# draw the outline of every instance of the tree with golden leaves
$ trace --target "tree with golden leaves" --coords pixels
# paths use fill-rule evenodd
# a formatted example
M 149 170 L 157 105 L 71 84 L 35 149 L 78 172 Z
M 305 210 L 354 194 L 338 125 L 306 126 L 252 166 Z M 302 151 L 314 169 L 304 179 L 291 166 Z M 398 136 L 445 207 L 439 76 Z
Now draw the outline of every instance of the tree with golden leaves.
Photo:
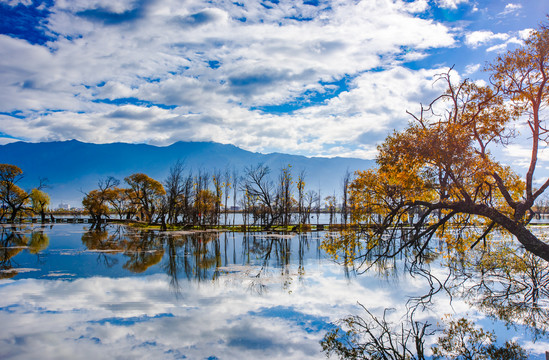
M 103 216 L 108 218 L 110 210 L 108 204 L 116 194 L 112 191 L 119 184 L 119 180 L 111 176 L 98 180 L 98 188 L 83 194 L 85 195 L 82 201 L 82 204 L 89 213 L 94 224 L 99 224 Z
M 35 212 L 40 214 L 42 223 L 46 223 L 46 213 L 50 204 L 50 198 L 48 194 L 36 188 L 31 191 L 30 195 L 30 199 L 32 204 L 32 210 Z
M 161 205 L 162 197 L 167 193 L 161 183 L 145 174 L 141 173 L 136 173 L 125 178 L 124 180 L 130 186 L 129 196 L 141 211 L 143 220 L 152 223 L 154 216 Z
M 542 113 L 549 103 L 549 28 L 543 24 L 538 30 L 534 31 L 521 47 L 501 55 L 486 69 L 491 72 L 491 86 L 481 86 L 466 80 L 456 85 L 451 78 L 451 71 L 439 75 L 438 81 L 444 81 L 447 90 L 427 106 L 422 106 L 419 114 L 412 115 L 412 122 L 405 130 L 391 134 L 378 148 L 377 168 L 359 173 L 351 185 L 352 214 L 354 221 L 369 225 L 368 249 L 376 249 L 379 256 L 390 256 L 408 248 L 413 248 L 422 253 L 435 235 L 457 250 L 465 250 L 486 239 L 495 228 L 511 234 L 530 252 L 549 262 L 549 245 L 530 231 L 528 225 L 535 214 L 533 204 L 549 186 L 549 178 L 537 189 L 533 181 L 540 149 L 547 145 L 548 131 Z M 530 165 L 524 178 L 497 160 L 490 151 L 496 146 L 507 146 L 516 136 L 512 128 L 518 122 L 527 122 L 531 149 Z
M 0 205 L 2 206 L 2 210 L 0 214 L 0 219 L 9 214 L 8 222 L 14 223 L 18 215 L 27 210 L 31 210 L 27 206 L 30 202 L 31 194 L 20 187 L 16 184 L 23 178 L 23 171 L 17 166 L 9 164 L 0 164 Z M 45 179 L 40 179 L 40 185 L 34 190 L 39 191 L 45 186 Z M 46 196 L 48 195 L 42 192 L 40 192 Z

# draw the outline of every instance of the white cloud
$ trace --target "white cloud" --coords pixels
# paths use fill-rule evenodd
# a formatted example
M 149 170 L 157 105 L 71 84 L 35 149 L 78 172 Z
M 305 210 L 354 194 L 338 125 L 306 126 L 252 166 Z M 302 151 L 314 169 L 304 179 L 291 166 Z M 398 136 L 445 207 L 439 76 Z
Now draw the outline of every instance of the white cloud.
M 469 0 L 437 0 L 437 5 L 442 8 L 455 9 L 460 5 L 469 3 Z
M 522 5 L 520 4 L 507 3 L 503 11 L 500 14 L 498 14 L 503 16 L 518 12 L 521 8 L 522 10 Z
M 466 66 L 464 74 L 465 75 L 467 76 L 475 73 L 479 71 L 481 67 L 481 65 L 479 64 L 470 64 Z
M 509 39 L 509 35 L 504 33 L 500 33 L 496 34 L 490 31 L 475 31 L 470 33 L 466 34 L 465 43 L 469 46 L 476 48 L 482 45 L 484 45 L 493 41 L 505 41 Z
M 486 49 L 487 52 L 503 52 L 507 50 L 509 46 L 510 45 L 515 44 L 513 45 L 518 45 L 520 46 L 524 44 L 524 42 L 514 37 L 508 39 L 505 43 L 492 46 Z
M 138 5 L 139 1 L 137 0 L 119 0 L 115 1 L 109 0 L 59 0 L 55 2 L 58 9 L 71 11 L 72 12 L 78 12 L 88 10 L 97 10 L 99 9 L 117 14 L 120 14 L 134 9 Z
M 3 145 L 15 142 L 20 141 L 20 139 L 9 138 L 5 137 L 0 137 L 0 145 Z
M 506 51 L 507 49 L 507 43 L 502 43 L 504 44 L 500 44 L 492 46 L 486 49 L 487 52 L 496 52 L 500 53 Z
M 20 5 L 28 6 L 32 5 L 32 0 L 0 0 L 0 3 L 3 3 L 13 7 Z
M 58 1 L 45 24 L 51 32 L 61 34 L 58 40 L 47 43 L 47 48 L 0 34 L 0 111 L 7 113 L 19 110 L 25 119 L 0 115 L 1 130 L 8 135 L 34 141 L 75 138 L 83 141 L 106 142 L 119 141 L 164 144 L 180 140 L 210 140 L 233 144 L 257 151 L 284 149 L 307 155 L 331 155 L 346 154 L 371 154 L 371 148 L 389 128 L 406 120 L 404 112 L 414 91 L 424 91 L 423 86 L 432 79 L 433 71 L 404 71 L 401 62 L 422 59 L 428 49 L 454 46 L 454 39 L 450 29 L 439 23 L 415 17 L 409 14 L 425 10 L 426 2 L 422 0 L 411 3 L 385 0 L 374 3 L 367 1 L 314 6 L 282 0 L 267 10 L 258 3 L 236 4 L 230 1 L 213 4 L 197 0 L 184 3 L 168 0 L 151 2 L 123 1 L 115 3 L 100 1 Z M 263 113 L 252 108 L 290 103 L 308 94 L 321 94 L 334 88 L 330 83 L 345 77 L 355 78 L 351 89 L 322 103 L 287 114 Z M 372 134 L 372 144 L 337 144 L 356 132 Z M 375 68 L 387 69 L 376 76 L 364 72 Z M 128 98 L 140 99 L 137 103 L 115 101 Z M 376 79 L 375 83 L 361 84 L 364 78 Z M 376 85 L 380 89 L 373 91 L 365 87 Z M 393 80 L 383 73 L 401 77 Z M 395 86 L 386 86 L 380 81 L 387 81 Z
M 410 12 L 413 13 L 421 13 L 427 11 L 429 8 L 429 4 L 427 0 L 414 0 L 416 1 L 406 2 L 402 1 L 402 5 L 405 10 Z
M 518 32 L 519 36 L 520 39 L 525 40 L 534 32 L 534 29 L 528 28 L 530 29 L 525 29 Z
M 179 297 L 172 294 L 167 276 L 128 277 L 116 279 L 101 277 L 80 278 L 71 281 L 41 280 L 3 281 L 1 306 L 10 311 L 0 311 L 0 320 L 11 325 L 0 337 L 4 342 L 0 355 L 7 351 L 26 358 L 53 357 L 88 359 L 125 357 L 140 358 L 173 358 L 174 353 L 191 358 L 205 358 L 212 355 L 232 359 L 317 359 L 321 351 L 319 342 L 327 330 L 323 325 L 360 311 L 357 300 L 376 312 L 386 307 L 394 307 L 399 310 L 391 315 L 395 322 L 405 309 L 405 295 L 391 289 L 380 288 L 376 291 L 358 281 L 350 285 L 337 265 L 313 261 L 304 263 L 308 272 L 298 280 L 297 266 L 286 267 L 282 276 L 280 269 L 267 269 L 259 278 L 238 272 L 242 269 L 252 272 L 253 266 L 229 268 L 228 275 L 221 274 L 216 281 L 193 282 L 185 280 Z M 265 287 L 263 295 L 249 291 L 260 285 Z M 407 286 L 408 294 L 413 286 Z
M 510 45 L 517 45 L 521 46 L 524 44 L 523 39 L 529 36 L 531 29 L 527 29 L 512 33 L 495 33 L 486 30 L 476 31 L 466 34 L 465 39 L 465 44 L 471 48 L 475 49 L 481 46 L 488 46 L 486 50 L 488 52 L 501 52 L 507 50 Z

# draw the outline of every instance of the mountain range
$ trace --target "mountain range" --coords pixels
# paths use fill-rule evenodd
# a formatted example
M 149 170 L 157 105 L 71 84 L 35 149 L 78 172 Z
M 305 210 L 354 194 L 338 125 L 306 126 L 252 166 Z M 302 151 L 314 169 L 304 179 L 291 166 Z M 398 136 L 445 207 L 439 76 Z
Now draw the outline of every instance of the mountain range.
M 231 145 L 227 145 L 211 142 L 178 142 L 165 147 L 142 144 L 117 143 L 103 144 L 84 143 L 74 140 L 68 141 L 34 143 L 16 142 L 0 146 L 0 162 L 19 166 L 23 171 L 25 177 L 17 184 L 27 191 L 37 186 L 41 178 L 47 178 L 48 187 L 44 190 L 50 195 L 52 208 L 56 208 L 59 203 L 66 203 L 74 207 L 81 207 L 82 194 L 97 187 L 98 180 L 112 175 L 123 182 L 124 177 L 140 172 L 162 182 L 167 176 L 171 167 L 179 160 L 183 162 L 187 171 L 195 173 L 199 170 L 211 173 L 215 168 L 222 171 L 235 169 L 242 174 L 245 167 L 256 165 L 261 163 L 270 167 L 274 178 L 284 166 L 290 165 L 295 179 L 301 170 L 305 170 L 306 190 L 321 191 L 322 196 L 340 193 L 344 175 L 347 170 L 352 173 L 357 170 L 368 169 L 374 165 L 374 161 L 351 158 L 338 158 L 308 157 L 278 153 L 265 154 L 250 152 Z

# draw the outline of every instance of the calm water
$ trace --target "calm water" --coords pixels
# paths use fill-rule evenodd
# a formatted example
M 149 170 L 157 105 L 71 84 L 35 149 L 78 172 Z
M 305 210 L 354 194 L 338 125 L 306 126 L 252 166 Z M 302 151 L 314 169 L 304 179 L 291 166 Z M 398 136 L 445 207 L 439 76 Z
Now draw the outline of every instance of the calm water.
M 2 227 L 0 248 L 0 359 L 64 358 L 77 359 L 119 358 L 124 359 L 324 359 L 319 342 L 339 319 L 362 312 L 358 302 L 379 315 L 386 308 L 393 308 L 389 315 L 397 323 L 406 311 L 406 305 L 411 297 L 424 295 L 429 284 L 421 277 L 411 277 L 406 271 L 370 272 L 358 275 L 331 260 L 318 248 L 325 233 L 282 235 L 259 233 L 143 233 L 115 225 L 99 230 L 89 231 L 89 224 L 57 224 L 51 227 L 29 226 L 18 228 Z M 432 306 L 417 315 L 416 319 L 437 322 L 446 314 L 473 319 L 487 330 L 495 330 L 499 340 L 516 339 L 532 353 L 533 359 L 544 359 L 542 352 L 549 349 L 549 341 L 543 336 L 533 342 L 531 333 L 522 326 L 508 328 L 488 318 L 464 299 L 454 296 L 452 300 L 441 291 Z

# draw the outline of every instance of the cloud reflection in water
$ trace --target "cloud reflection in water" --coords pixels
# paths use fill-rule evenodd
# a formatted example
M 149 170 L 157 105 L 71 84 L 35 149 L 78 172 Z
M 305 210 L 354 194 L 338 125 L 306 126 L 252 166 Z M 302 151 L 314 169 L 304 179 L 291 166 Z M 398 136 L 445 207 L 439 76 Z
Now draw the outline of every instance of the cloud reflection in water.
M 88 232 L 74 226 L 56 226 L 52 229 L 39 229 L 49 235 L 49 247 L 37 246 L 37 255 L 26 249 L 8 258 L 20 267 L 38 270 L 0 281 L 0 359 L 59 358 L 84 359 L 118 358 L 191 359 L 217 358 L 222 359 L 324 359 L 319 342 L 338 320 L 362 312 L 357 302 L 378 314 L 388 307 L 396 310 L 389 312 L 390 321 L 398 323 L 405 312 L 408 298 L 425 292 L 425 280 L 405 273 L 387 277 L 372 273 L 348 277 L 343 268 L 325 257 L 317 248 L 319 240 L 316 235 L 282 238 L 237 234 L 206 234 L 199 236 L 156 234 L 138 234 L 118 228 Z M 462 299 L 456 298 L 451 302 L 443 298 L 415 319 L 436 324 L 443 314 L 455 314 L 484 322 L 490 322 Z M 432 268 L 433 275 L 444 277 L 442 268 Z M 544 343 L 528 344 L 539 351 Z M 163 254 L 162 259 L 148 255 Z M 115 253 L 97 252 L 115 249 Z M 10 246 L 21 241 L 10 241 Z

